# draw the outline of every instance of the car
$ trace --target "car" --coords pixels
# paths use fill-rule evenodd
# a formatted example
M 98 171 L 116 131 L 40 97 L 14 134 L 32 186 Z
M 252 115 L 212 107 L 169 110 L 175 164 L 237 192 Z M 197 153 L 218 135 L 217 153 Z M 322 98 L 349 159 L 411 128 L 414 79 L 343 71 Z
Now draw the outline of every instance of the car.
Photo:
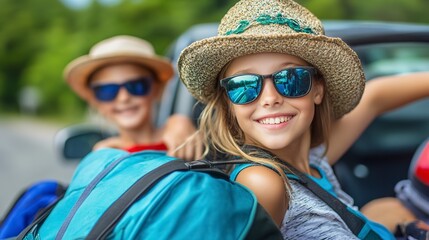
M 380 197 L 395 196 L 394 187 L 397 182 L 408 177 L 408 168 L 413 155 L 417 148 L 429 135 L 429 98 L 406 106 L 381 116 L 373 122 L 354 144 L 334 166 L 334 170 L 344 190 L 355 199 L 355 204 L 360 207 L 372 200 Z M 368 81 L 376 77 L 410 72 L 429 71 L 429 25 L 406 23 L 400 23 L 365 21 L 324 21 L 326 35 L 334 37 L 340 37 L 356 51 L 362 63 Z M 158 111 L 157 120 L 158 125 L 162 125 L 171 114 L 178 113 L 189 116 L 197 126 L 200 113 L 204 106 L 196 102 L 180 81 L 177 72 L 166 88 Z M 56 146 L 61 155 L 70 160 L 80 159 L 89 151 L 94 143 L 114 133 L 106 131 L 93 125 L 88 127 L 74 126 L 64 129 L 57 134 Z M 208 37 L 216 35 L 218 23 L 197 24 L 184 33 L 173 43 L 168 52 L 170 59 L 176 64 L 181 51 L 192 42 Z M 79 150 L 79 146 L 85 146 L 85 151 Z

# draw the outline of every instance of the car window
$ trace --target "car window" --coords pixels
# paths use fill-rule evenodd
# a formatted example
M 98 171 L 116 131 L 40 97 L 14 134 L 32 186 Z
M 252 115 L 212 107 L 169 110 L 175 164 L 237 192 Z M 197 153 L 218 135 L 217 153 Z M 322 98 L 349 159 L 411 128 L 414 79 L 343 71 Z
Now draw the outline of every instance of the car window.
M 418 146 L 429 137 L 429 98 L 408 105 L 380 116 L 369 126 L 335 166 L 335 172 L 345 191 L 353 197 L 357 206 L 362 206 L 369 201 L 379 197 L 394 196 L 394 187 L 397 182 L 407 178 L 409 164 Z M 362 62 L 367 80 L 382 76 L 422 71 L 429 71 L 429 42 L 393 42 L 353 46 Z
M 356 143 L 354 147 L 363 152 L 382 151 L 389 149 L 389 151 L 399 151 L 416 146 L 429 136 L 429 124 L 427 124 L 429 117 L 429 111 L 424 111 L 429 105 L 429 100 L 423 100 L 383 115 L 377 119 Z M 370 80 L 376 77 L 422 71 L 429 71 L 429 42 L 427 43 L 393 43 L 373 44 L 355 47 L 355 51 L 358 53 L 363 65 L 367 79 Z
M 370 79 L 381 76 L 399 74 L 420 71 L 429 71 L 429 43 L 384 43 L 382 44 L 375 44 L 360 46 L 354 48 L 361 60 L 364 68 L 367 79 Z

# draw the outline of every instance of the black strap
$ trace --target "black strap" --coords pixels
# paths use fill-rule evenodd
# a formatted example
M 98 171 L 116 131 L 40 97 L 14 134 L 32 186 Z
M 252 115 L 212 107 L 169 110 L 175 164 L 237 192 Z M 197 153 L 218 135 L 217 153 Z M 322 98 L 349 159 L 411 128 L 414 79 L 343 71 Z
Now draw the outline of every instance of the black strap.
M 347 209 L 347 205 L 328 192 L 324 189 L 312 179 L 305 174 L 298 170 L 288 163 L 283 161 L 278 160 L 274 155 L 267 151 L 263 149 L 254 146 L 246 145 L 243 150 L 259 153 L 259 156 L 267 156 L 282 165 L 285 166 L 284 170 L 286 174 L 291 174 L 297 177 L 298 182 L 304 186 L 312 192 L 317 196 L 336 212 L 342 219 L 353 233 L 354 235 L 358 236 L 360 232 L 363 228 L 365 224 L 364 220 L 363 220 L 351 212 Z M 371 239 L 382 239 L 372 231 L 370 233 Z
M 298 181 L 317 196 L 336 212 L 343 220 L 352 232 L 357 236 L 358 236 L 360 232 L 363 228 L 365 224 L 365 222 L 354 214 L 349 211 L 344 203 L 331 194 L 325 190 L 313 180 L 309 177 L 291 166 L 287 164 L 288 168 L 293 171 L 289 174 L 293 174 L 299 178 Z
M 85 239 L 105 239 L 114 228 L 121 218 L 133 203 L 137 200 L 149 189 L 156 183 L 165 176 L 175 171 L 182 171 L 191 170 L 208 172 L 208 171 L 219 177 L 228 179 L 227 175 L 215 167 L 215 166 L 228 163 L 230 162 L 213 162 L 202 160 L 187 162 L 183 160 L 175 160 L 166 163 L 156 168 L 143 176 L 138 180 L 110 206 L 100 218 Z
M 183 160 L 175 160 L 166 163 L 154 169 L 142 177 L 138 180 L 111 205 L 104 213 L 100 218 L 85 239 L 106 239 L 108 235 L 113 229 L 130 206 L 140 197 L 152 186 L 157 182 L 163 177 L 169 174 L 174 171 L 183 170 L 187 170 L 189 169 Z
M 119 198 L 112 204 L 100 218 L 89 234 L 86 239 L 105 239 L 113 229 L 130 206 L 152 186 L 163 177 L 175 171 L 193 170 L 196 171 L 209 172 L 213 175 L 225 179 L 229 179 L 227 174 L 215 167 L 219 165 L 241 163 L 249 162 L 240 160 L 234 161 L 219 161 L 213 162 L 205 160 L 199 160 L 188 162 L 183 161 L 185 160 L 175 160 L 166 163 L 151 171 L 136 182 Z M 55 206 L 64 196 L 65 191 L 51 205 L 39 213 L 35 220 L 22 231 L 18 235 L 17 239 L 22 239 L 37 225 L 42 223 L 48 216 Z

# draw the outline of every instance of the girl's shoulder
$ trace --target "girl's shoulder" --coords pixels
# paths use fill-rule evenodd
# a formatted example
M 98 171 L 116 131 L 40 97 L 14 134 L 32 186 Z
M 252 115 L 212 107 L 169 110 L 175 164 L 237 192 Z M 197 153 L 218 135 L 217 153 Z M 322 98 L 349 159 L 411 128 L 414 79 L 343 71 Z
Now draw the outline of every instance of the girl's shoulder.
M 93 150 L 97 150 L 103 148 L 116 148 L 121 149 L 123 148 L 122 144 L 122 140 L 118 137 L 111 137 L 106 139 L 105 139 L 98 142 L 94 145 Z
M 275 170 L 263 165 L 249 164 L 244 164 L 248 166 L 246 166 L 241 167 L 241 170 L 237 173 L 235 178 L 234 180 L 239 182 L 241 181 L 245 181 L 250 183 L 254 185 L 265 185 L 265 184 L 269 185 L 274 183 L 279 182 L 282 187 L 284 188 L 284 183 L 283 179 Z
M 286 189 L 284 180 L 276 171 L 268 167 L 261 165 L 254 165 L 250 164 L 250 165 L 246 167 L 241 169 L 237 175 L 235 181 L 243 185 L 251 190 L 256 196 L 258 200 L 261 204 L 270 214 L 276 223 L 280 224 L 288 207 L 289 199 L 289 195 Z
M 253 165 L 242 170 L 238 176 L 237 175 L 236 181 L 248 187 L 258 196 L 258 192 L 265 197 L 263 198 L 271 198 L 271 201 L 278 201 L 274 199 L 282 199 L 286 194 L 285 182 L 281 176 L 277 172 L 272 169 L 265 166 L 259 165 Z

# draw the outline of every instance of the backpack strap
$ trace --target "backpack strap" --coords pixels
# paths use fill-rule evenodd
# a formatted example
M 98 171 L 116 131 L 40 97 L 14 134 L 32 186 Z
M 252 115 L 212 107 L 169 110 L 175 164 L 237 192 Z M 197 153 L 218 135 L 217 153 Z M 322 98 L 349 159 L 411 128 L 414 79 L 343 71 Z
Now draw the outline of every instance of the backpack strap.
M 342 219 L 354 234 L 358 236 L 360 232 L 363 228 L 365 224 L 365 222 L 349 211 L 347 206 L 342 202 L 324 189 L 305 174 L 299 171 L 293 167 L 287 164 L 288 168 L 292 171 L 287 173 L 288 176 L 293 175 L 297 178 L 291 177 L 291 179 L 296 179 L 300 184 L 304 186 L 317 196 L 336 212 Z
M 151 188 L 155 184 L 165 176 L 175 171 L 184 171 L 193 170 L 197 171 L 210 172 L 222 178 L 228 179 L 228 176 L 220 170 L 214 167 L 218 165 L 227 163 L 229 162 L 212 162 L 204 160 L 199 160 L 190 162 L 186 162 L 183 160 L 173 160 L 162 165 L 154 169 L 147 174 L 143 176 L 138 180 L 107 209 L 100 218 L 85 239 L 106 239 L 108 235 L 114 228 L 130 206 Z
M 323 201 L 333 210 L 339 215 L 356 237 L 357 236 L 361 236 L 361 231 L 365 228 L 366 222 L 362 219 L 348 210 L 348 206 L 331 194 L 324 189 L 308 176 L 295 168 L 293 166 L 286 162 L 278 160 L 274 155 L 267 151 L 263 149 L 253 146 L 247 145 L 243 148 L 247 151 L 259 151 L 261 156 L 268 157 L 277 162 L 285 167 L 284 170 L 286 175 L 291 179 L 298 181 L 302 185 L 308 189 L 317 196 Z M 370 229 L 368 233 L 364 239 L 368 239 L 381 240 L 381 237 L 371 229 Z
M 292 179 L 295 179 L 304 186 L 317 196 L 339 215 L 356 237 L 364 237 L 361 239 L 376 240 L 383 240 L 373 229 L 368 229 L 364 220 L 356 215 L 350 211 L 348 206 L 331 194 L 324 189 L 313 180 L 305 174 L 299 171 L 288 164 L 286 164 L 292 172 L 287 173 L 288 176 L 293 175 L 297 178 L 292 177 Z

